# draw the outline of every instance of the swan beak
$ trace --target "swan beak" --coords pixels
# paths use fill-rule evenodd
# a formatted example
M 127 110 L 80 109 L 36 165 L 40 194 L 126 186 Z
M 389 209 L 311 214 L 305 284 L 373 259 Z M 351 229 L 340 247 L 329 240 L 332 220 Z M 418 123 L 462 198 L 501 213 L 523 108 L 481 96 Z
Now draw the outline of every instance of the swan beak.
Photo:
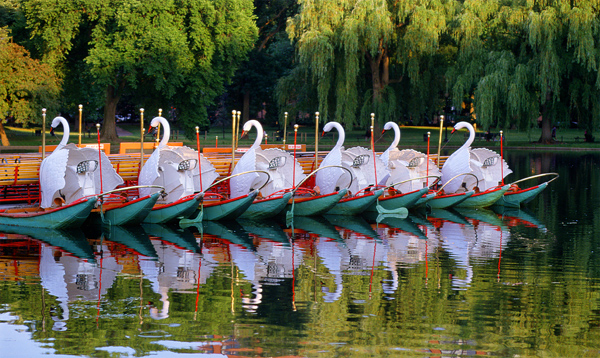
M 152 134 L 156 131 L 156 127 L 150 126 L 148 132 L 147 130 L 147 134 Z
M 383 135 L 386 130 L 384 128 L 381 133 Z
M 456 130 L 454 127 L 453 130 L 452 129 L 451 134 L 453 134 Z
M 324 131 L 322 131 L 322 138 L 324 136 L 326 132 Z
M 246 132 L 244 129 L 241 134 L 240 138 L 243 138 L 246 133 Z

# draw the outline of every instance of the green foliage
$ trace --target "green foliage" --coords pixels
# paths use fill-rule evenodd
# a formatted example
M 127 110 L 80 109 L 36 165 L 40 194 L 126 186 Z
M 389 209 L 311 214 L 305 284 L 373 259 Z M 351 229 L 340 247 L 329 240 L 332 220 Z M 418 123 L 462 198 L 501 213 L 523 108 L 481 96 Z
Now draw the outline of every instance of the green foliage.
M 594 1 L 581 1 L 570 4 L 562 2 L 526 2 L 506 0 L 481 2 L 475 1 L 464 2 L 461 13 L 453 27 L 453 34 L 460 50 L 455 64 L 448 72 L 448 85 L 458 106 L 464 97 L 474 94 L 477 121 L 485 127 L 497 125 L 507 127 L 514 125 L 524 128 L 530 127 L 540 115 L 546 123 L 577 121 L 584 128 L 596 127 L 600 122 L 600 115 L 595 111 L 596 101 L 589 100 L 600 95 L 600 85 L 598 67 L 600 53 L 597 49 L 597 43 L 600 39 L 598 9 Z M 549 140 L 550 133 L 544 130 L 540 139 L 544 141 Z M 544 128 L 552 128 L 548 123 Z
M 298 63 L 315 87 L 319 105 L 318 110 L 326 120 L 335 120 L 349 126 L 365 124 L 364 114 L 374 112 L 379 123 L 397 119 L 399 110 L 407 114 L 409 106 L 417 119 L 422 114 L 434 112 L 430 104 L 431 93 L 437 94 L 443 90 L 443 82 L 437 71 L 427 71 L 430 63 L 435 62 L 444 32 L 456 6 L 454 1 L 413 1 L 391 2 L 379 0 L 362 1 L 342 0 L 335 1 L 313 0 L 299 1 L 300 12 L 288 21 L 288 34 L 296 46 Z M 280 105 L 289 106 L 294 103 L 294 99 L 308 96 L 298 92 L 299 87 L 292 88 L 281 84 L 278 88 Z M 408 86 L 408 90 L 393 85 L 401 83 Z M 406 103 L 416 99 L 413 106 Z M 407 92 L 402 97 L 397 92 Z M 406 75 L 408 81 L 402 81 Z
M 42 122 L 42 108 L 46 107 L 50 112 L 56 109 L 55 102 L 59 92 L 60 82 L 53 70 L 49 66 L 31 58 L 26 50 L 21 46 L 12 42 L 9 30 L 0 27 L 0 112 L 3 119 L 7 117 L 14 123 L 18 123 L 27 127 Z
M 206 107 L 224 90 L 224 86 L 232 77 L 236 69 L 253 45 L 257 35 L 252 12 L 252 2 L 248 0 L 170 0 L 130 1 L 122 0 L 43 1 L 23 0 L 23 7 L 38 50 L 43 56 L 44 61 L 62 70 L 63 76 L 70 78 L 70 88 L 77 88 L 78 81 L 85 80 L 85 88 L 90 90 L 88 99 L 105 98 L 105 116 L 114 116 L 114 107 L 122 96 L 130 96 L 135 104 L 147 108 L 172 106 L 176 108 L 183 125 L 188 130 L 207 123 Z M 113 123 L 115 118 L 104 118 Z M 76 103 L 73 98 L 66 103 Z M 113 105 L 113 112 L 106 110 Z

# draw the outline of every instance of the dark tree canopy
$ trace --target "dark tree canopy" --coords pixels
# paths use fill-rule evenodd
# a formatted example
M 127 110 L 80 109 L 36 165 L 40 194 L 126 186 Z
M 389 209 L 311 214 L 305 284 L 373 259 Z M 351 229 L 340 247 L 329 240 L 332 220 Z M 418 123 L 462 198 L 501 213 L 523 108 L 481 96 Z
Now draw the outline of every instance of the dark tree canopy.
M 248 51 L 253 47 L 257 32 L 252 12 L 253 6 L 251 0 L 149 0 L 134 2 L 128 0 L 78 1 L 23 0 L 23 9 L 39 52 L 45 62 L 61 70 L 65 77 L 70 78 L 70 87 L 74 90 L 81 83 L 92 98 L 102 98 L 104 110 L 103 140 L 116 140 L 115 115 L 118 102 L 123 95 L 131 96 L 140 106 L 152 109 L 172 107 L 176 109 L 177 117 L 188 131 L 197 125 L 208 125 L 206 107 L 224 91 L 225 85 L 233 76 L 237 67 L 246 57 Z

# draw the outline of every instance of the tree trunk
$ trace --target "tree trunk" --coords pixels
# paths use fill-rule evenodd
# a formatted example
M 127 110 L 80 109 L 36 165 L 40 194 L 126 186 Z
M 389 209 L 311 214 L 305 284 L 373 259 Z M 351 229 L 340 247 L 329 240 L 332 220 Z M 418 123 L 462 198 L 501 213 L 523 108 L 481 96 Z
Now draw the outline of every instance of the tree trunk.
M 381 92 L 389 83 L 389 58 L 387 55 L 386 49 L 381 46 L 381 42 L 378 56 L 372 57 L 367 53 L 367 58 L 370 64 L 372 77 L 373 101 L 374 103 L 380 99 Z
M 10 143 L 7 136 L 3 125 L 0 120 L 0 134 L 1 142 L 2 146 L 10 146 Z
M 551 144 L 555 142 L 554 141 L 552 137 L 552 128 L 551 123 L 552 125 L 550 118 L 546 116 L 542 116 L 542 130 L 541 135 L 539 141 L 539 143 L 547 144 Z
M 103 125 L 101 129 L 101 141 L 108 142 L 114 142 L 118 140 L 118 137 L 116 131 L 116 124 L 115 120 L 116 108 L 120 98 L 116 93 L 115 86 L 109 85 L 106 90 L 106 94 L 104 110 L 104 118 Z
M 542 107 L 541 116 L 542 114 L 542 130 L 540 138 L 538 142 L 545 144 L 550 144 L 554 143 L 554 139 L 552 137 L 552 121 L 550 116 L 548 113 L 548 104 L 551 100 L 551 93 L 549 90 L 546 96 L 546 103 Z

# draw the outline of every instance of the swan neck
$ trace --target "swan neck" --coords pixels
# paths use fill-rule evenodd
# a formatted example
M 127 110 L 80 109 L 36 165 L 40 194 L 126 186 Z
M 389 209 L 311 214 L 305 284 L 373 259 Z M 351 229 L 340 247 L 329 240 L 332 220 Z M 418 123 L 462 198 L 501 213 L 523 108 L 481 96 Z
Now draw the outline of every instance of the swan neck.
M 343 127 L 338 123 L 333 123 L 334 129 L 335 127 L 338 132 L 339 137 L 336 143 L 335 148 L 340 148 L 342 147 L 345 140 L 345 131 Z
M 257 131 L 257 135 L 255 140 L 252 146 L 252 148 L 256 148 L 259 147 L 262 142 L 264 134 L 262 126 L 259 122 L 253 120 L 251 123 L 256 129 Z
M 63 136 L 57 148 L 61 148 L 67 145 L 69 138 L 70 134 L 70 130 L 69 125 L 66 119 L 65 119 L 61 117 L 58 118 L 63 127 Z
M 162 139 L 160 140 L 159 147 L 163 147 L 168 146 L 168 144 L 170 137 L 170 125 L 166 119 L 162 117 L 158 117 L 158 122 L 162 125 L 164 134 Z

